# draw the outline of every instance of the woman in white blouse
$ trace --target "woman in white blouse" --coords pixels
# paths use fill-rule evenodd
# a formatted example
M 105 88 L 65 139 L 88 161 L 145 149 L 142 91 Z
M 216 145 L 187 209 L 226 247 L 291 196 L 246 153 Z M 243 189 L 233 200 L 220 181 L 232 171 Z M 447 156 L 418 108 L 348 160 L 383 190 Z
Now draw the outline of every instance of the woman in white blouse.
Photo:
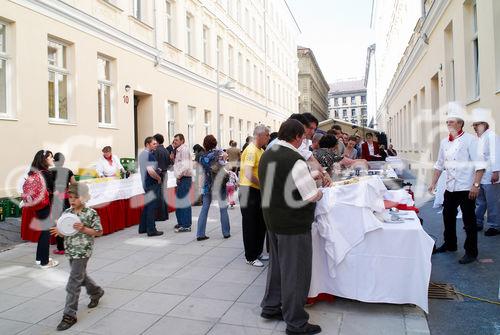
M 120 160 L 117 156 L 112 154 L 112 148 L 109 146 L 105 146 L 102 150 L 102 155 L 99 159 L 96 165 L 96 170 L 100 178 L 101 177 L 112 177 L 117 175 L 117 173 L 121 172 L 125 173 L 125 170 L 121 164 Z

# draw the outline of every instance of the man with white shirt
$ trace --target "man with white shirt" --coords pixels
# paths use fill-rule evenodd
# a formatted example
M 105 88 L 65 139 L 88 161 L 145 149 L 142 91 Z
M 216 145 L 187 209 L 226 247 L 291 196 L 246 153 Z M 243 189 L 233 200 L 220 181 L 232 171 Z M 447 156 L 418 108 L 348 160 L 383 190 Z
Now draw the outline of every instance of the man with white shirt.
M 99 159 L 96 165 L 96 170 L 99 177 L 110 177 L 117 176 L 117 173 L 125 173 L 125 169 L 120 162 L 118 156 L 112 154 L 112 150 L 111 146 L 105 146 L 102 150 L 102 155 Z
M 262 210 L 265 223 L 267 227 L 270 253 L 270 260 L 265 294 L 261 304 L 262 310 L 261 317 L 268 319 L 284 320 L 287 325 L 286 334 L 316 334 L 322 331 L 319 326 L 308 323 L 309 315 L 303 308 L 306 303 L 310 285 L 312 262 L 312 251 L 311 228 L 314 218 L 315 203 L 321 199 L 323 194 L 316 186 L 315 179 L 321 179 L 320 172 L 316 171 L 311 174 L 305 159 L 297 149 L 302 145 L 305 130 L 301 122 L 290 118 L 282 124 L 279 130 L 278 140 L 272 149 L 265 152 L 261 157 L 258 172 L 260 182 L 262 201 Z
M 499 181 L 500 161 L 500 138 L 490 127 L 491 114 L 489 110 L 481 109 L 475 109 L 474 114 L 473 127 L 478 137 L 479 145 L 479 153 L 484 159 L 487 165 L 485 172 L 481 181 L 480 189 L 478 197 L 476 201 L 476 214 L 478 229 L 482 229 L 486 210 L 487 212 L 487 224 L 489 227 L 484 234 L 486 236 L 493 236 L 500 235 L 500 185 Z
M 193 166 L 189 148 L 185 143 L 184 135 L 179 133 L 174 136 L 173 145 L 176 151 L 174 163 L 174 173 L 177 182 L 176 193 L 176 211 L 177 225 L 175 229 L 175 233 L 187 232 L 191 232 L 192 218 L 192 209 L 189 194 L 192 183 L 192 172 Z
M 434 193 L 437 182 L 443 170 L 447 171 L 446 187 L 443 206 L 444 236 L 444 242 L 439 248 L 435 249 L 435 253 L 440 253 L 457 250 L 456 224 L 457 206 L 461 208 L 466 235 L 466 239 L 464 244 L 465 254 L 459 261 L 460 265 L 476 261 L 478 255 L 476 219 L 475 212 L 475 200 L 479 193 L 481 180 L 484 173 L 485 165 L 478 154 L 477 139 L 472 135 L 463 131 L 464 121 L 462 116 L 456 112 L 449 114 L 446 122 L 449 132 L 449 136 L 441 141 L 437 160 L 434 167 L 435 172 L 428 192 Z

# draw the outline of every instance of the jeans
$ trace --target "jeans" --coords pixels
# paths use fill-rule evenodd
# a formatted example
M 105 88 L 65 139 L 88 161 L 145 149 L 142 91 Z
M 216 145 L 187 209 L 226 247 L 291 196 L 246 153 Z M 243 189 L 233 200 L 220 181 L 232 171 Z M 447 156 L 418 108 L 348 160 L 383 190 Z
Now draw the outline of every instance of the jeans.
M 176 197 L 176 215 L 177 221 L 180 227 L 186 228 L 190 228 L 192 224 L 192 210 L 190 198 L 189 194 L 192 184 L 192 177 L 183 177 L 177 180 Z
M 81 289 L 81 285 L 85 287 L 88 295 L 92 298 L 97 298 L 103 290 L 87 275 L 86 269 L 89 258 L 83 258 L 79 259 L 69 259 L 71 269 L 70 274 L 66 288 L 67 293 L 66 302 L 64 310 L 64 314 L 76 317 L 76 313 L 78 308 L 79 297 Z
M 444 243 L 448 249 L 454 249 L 457 247 L 456 224 L 457 208 L 459 205 L 462 211 L 462 216 L 466 234 L 466 239 L 464 244 L 464 248 L 468 256 L 477 257 L 478 253 L 477 238 L 477 229 L 475 212 L 474 210 L 476 201 L 469 199 L 469 191 L 461 191 L 453 192 L 445 191 L 444 196 L 443 210 L 444 230 Z
M 202 237 L 206 236 L 206 226 L 208 215 L 209 210 L 212 200 L 212 192 L 208 192 L 202 195 L 202 199 L 203 203 L 201 211 L 198 219 L 197 228 L 197 237 Z M 227 210 L 228 204 L 227 206 L 226 194 L 224 193 L 219 199 L 219 203 L 221 222 L 221 227 L 223 236 L 230 236 L 230 227 L 229 218 Z
M 151 234 L 156 232 L 155 215 L 155 211 L 157 207 L 160 189 L 160 184 L 155 184 L 145 188 L 145 198 L 144 196 L 145 205 L 143 210 L 141 214 L 141 218 L 138 230 L 139 230 L 139 233 L 146 233 Z
M 487 210 L 487 225 L 491 228 L 500 230 L 500 184 L 481 184 L 479 194 L 476 200 L 476 211 L 477 225 L 483 228 L 484 217 Z

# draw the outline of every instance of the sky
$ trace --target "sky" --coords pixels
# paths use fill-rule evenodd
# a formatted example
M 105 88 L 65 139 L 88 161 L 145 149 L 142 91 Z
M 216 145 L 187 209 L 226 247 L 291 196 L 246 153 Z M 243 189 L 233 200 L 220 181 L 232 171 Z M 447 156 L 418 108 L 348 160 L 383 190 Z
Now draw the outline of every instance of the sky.
M 325 78 L 328 83 L 347 78 L 364 78 L 366 59 L 366 52 L 371 40 L 370 21 L 372 0 L 286 0 L 293 13 L 302 33 L 298 38 L 298 45 L 311 48 Z

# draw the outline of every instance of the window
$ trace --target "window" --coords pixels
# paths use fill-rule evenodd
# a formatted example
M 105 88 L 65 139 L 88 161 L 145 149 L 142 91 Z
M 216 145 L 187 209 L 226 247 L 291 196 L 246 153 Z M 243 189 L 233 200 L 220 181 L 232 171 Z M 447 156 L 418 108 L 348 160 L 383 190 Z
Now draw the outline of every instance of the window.
M 60 121 L 68 121 L 68 78 L 69 72 L 67 68 L 67 46 L 59 42 L 48 40 L 48 76 L 49 74 L 48 84 L 49 119 Z
M 247 121 L 247 138 L 249 135 L 250 137 L 252 133 L 253 135 L 253 132 L 251 128 L 251 121 Z
M 221 37 L 219 36 L 217 36 L 217 51 L 216 49 L 217 55 L 217 68 L 221 70 L 219 71 L 223 71 L 223 64 L 224 66 L 223 59 L 223 42 Z
M 232 45 L 228 45 L 228 73 L 230 77 L 234 77 L 234 51 Z
M 241 84 L 242 82 L 242 85 L 244 80 L 243 75 L 243 57 L 241 52 L 239 52 L 238 55 L 238 78 Z
M 99 124 L 103 124 L 108 125 L 114 124 L 113 111 L 113 96 L 111 76 L 110 71 L 110 67 L 111 61 L 103 56 L 98 56 L 97 60 L 98 86 L 98 120 Z
M 355 96 L 352 96 L 351 99 L 351 105 L 355 105 L 356 104 L 356 100 Z
M 249 12 L 248 8 L 245 8 L 245 17 L 244 28 L 247 33 L 250 34 L 250 19 Z
M 347 109 L 343 109 L 343 118 L 346 119 L 347 117 Z
M 339 116 L 339 112 L 336 108 L 334 111 L 335 118 L 337 118 L 338 120 Z
M 169 43 L 172 43 L 172 28 L 173 30 L 172 16 L 173 10 L 172 6 L 172 1 L 170 0 L 166 0 L 165 5 L 166 5 L 165 9 L 166 13 L 165 14 L 166 20 L 165 41 Z
M 191 148 L 195 143 L 195 128 L 196 112 L 196 108 L 192 106 L 188 106 L 188 139 L 189 147 Z
M 241 26 L 242 20 L 242 11 L 241 0 L 237 0 L 237 21 Z
M 467 70 L 467 91 L 469 99 L 477 99 L 480 95 L 480 84 L 479 61 L 479 46 L 477 24 L 477 8 L 476 1 L 470 0 L 465 3 L 464 12 L 465 30 L 464 37 L 466 46 L 465 46 Z
M 259 84 L 258 78 L 258 74 L 257 67 L 254 63 L 253 70 L 254 79 L 253 82 L 253 87 L 255 91 L 258 91 L 258 82 Z
M 140 0 L 133 0 L 133 15 L 136 19 L 140 21 L 145 22 L 147 21 L 147 5 L 148 1 Z
M 363 95 L 361 97 L 361 104 L 366 104 L 366 97 L 367 96 Z
M 7 52 L 7 48 L 6 44 L 7 38 L 6 36 L 7 32 L 7 26 L 0 22 L 0 115 L 8 115 L 7 102 L 8 95 L 7 78 L 7 72 L 8 60 L 9 58 Z
M 474 0 L 473 7 L 473 34 L 472 38 L 473 58 L 474 74 L 473 79 L 474 77 L 474 91 L 475 97 L 480 97 L 480 85 L 479 52 L 478 34 L 477 23 L 477 5 Z
M 254 16 L 252 19 L 252 34 L 254 41 L 257 41 L 257 31 L 256 20 Z
M 241 119 L 239 119 L 239 123 L 238 127 L 239 133 L 239 142 L 240 148 L 242 147 L 243 137 L 243 120 Z
M 232 140 L 234 139 L 235 121 L 234 117 L 229 117 L 229 139 Z
M 444 38 L 445 46 L 444 50 L 445 54 L 445 66 L 446 88 L 448 101 L 455 101 L 455 69 L 454 54 L 453 31 L 453 22 L 450 22 L 446 28 L 444 32 Z
M 342 97 L 342 105 L 346 105 L 347 103 L 347 97 Z
M 265 86 L 263 70 L 260 70 L 260 93 L 263 94 L 264 94 L 265 89 L 264 85 Z
M 168 142 L 170 143 L 173 141 L 175 133 L 175 116 L 177 108 L 177 104 L 176 102 L 168 101 L 167 108 L 167 113 L 166 117 L 167 121 L 167 132 Z
M 194 33 L 193 28 L 194 30 L 193 20 L 193 16 L 187 12 L 186 17 L 186 48 L 187 54 L 193 56 L 193 45 Z
M 211 132 L 211 111 L 207 110 L 205 110 L 204 113 L 204 120 L 205 136 L 210 134 Z
M 250 62 L 247 58 L 246 63 L 246 86 L 249 87 L 251 86 L 251 75 Z
M 354 119 L 355 118 L 357 117 L 357 113 L 356 109 L 351 109 L 351 115 Z
M 338 106 L 338 98 L 334 98 L 334 106 Z
M 208 27 L 204 25 L 203 28 L 203 61 L 206 65 L 207 64 L 209 63 L 209 59 L 210 47 L 209 49 L 210 41 L 210 32 Z

